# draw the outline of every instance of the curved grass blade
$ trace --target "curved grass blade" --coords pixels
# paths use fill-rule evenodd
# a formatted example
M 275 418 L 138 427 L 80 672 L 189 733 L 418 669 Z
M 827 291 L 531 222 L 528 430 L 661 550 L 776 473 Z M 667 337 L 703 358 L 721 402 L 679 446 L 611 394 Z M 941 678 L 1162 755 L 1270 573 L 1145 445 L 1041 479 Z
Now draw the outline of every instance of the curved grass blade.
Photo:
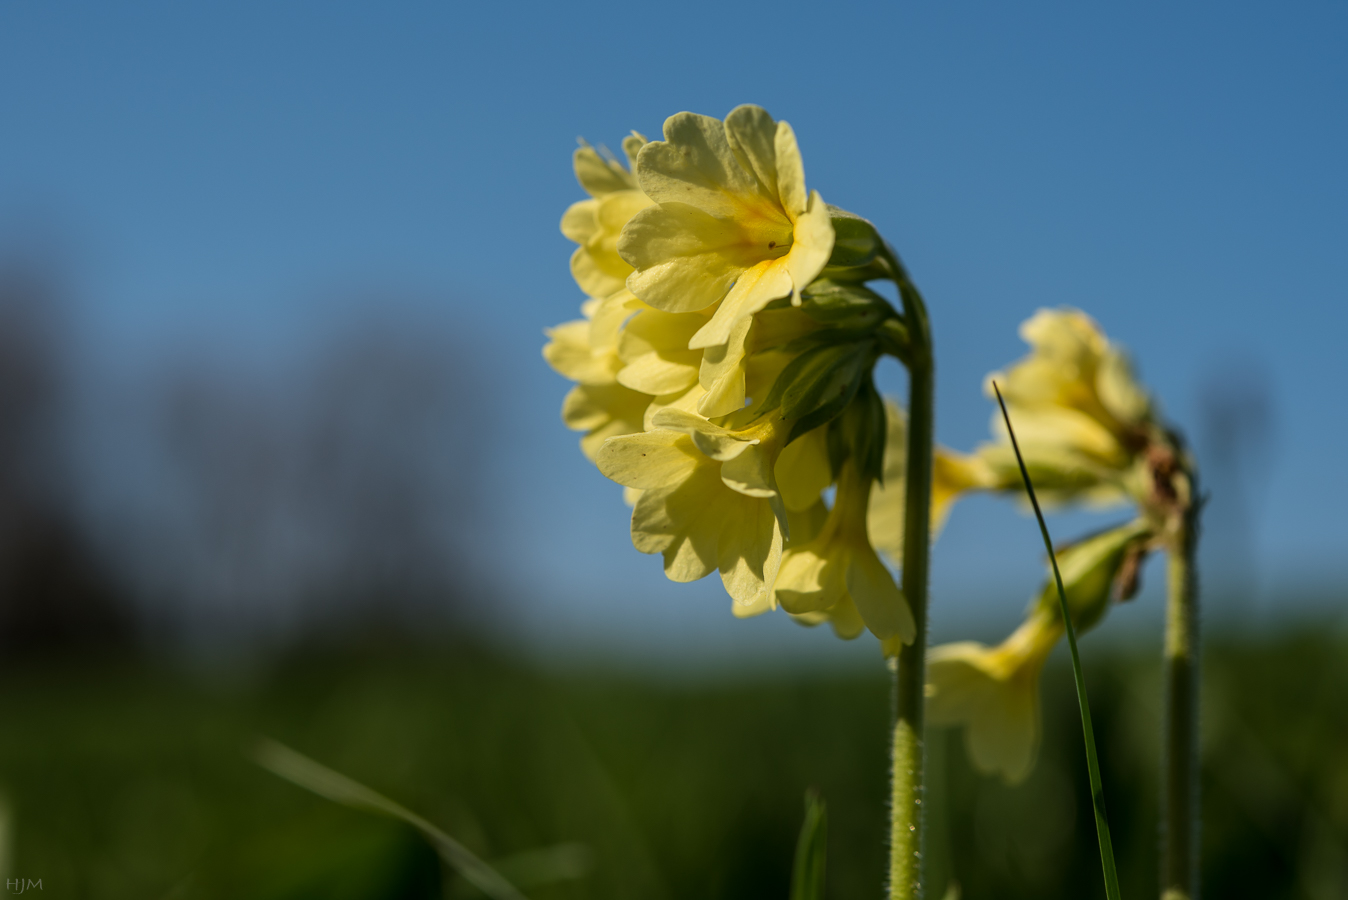
M 1082 723 L 1092 799 L 1107 897 L 1111 900 L 1120 900 L 1121 896 L 1107 817 L 1087 692 L 1081 666 L 1074 627 L 1068 609 L 1065 591 L 1051 539 L 1027 469 L 1012 427 L 1008 411 L 997 384 L 992 382 L 1017 460 L 1027 493 L 1033 507 L 1051 564 L 1059 598 L 1061 611 L 1069 646 Z
M 399 804 L 273 740 L 261 738 L 252 749 L 251 757 L 261 766 L 282 778 L 332 801 L 352 808 L 396 818 L 414 827 L 431 843 L 445 863 L 493 900 L 528 900 L 511 883 L 469 850 L 429 822 Z
M 790 895 L 790 900 L 823 900 L 824 894 L 827 839 L 827 813 L 824 801 L 817 791 L 810 789 L 805 795 L 805 816 L 796 849 Z

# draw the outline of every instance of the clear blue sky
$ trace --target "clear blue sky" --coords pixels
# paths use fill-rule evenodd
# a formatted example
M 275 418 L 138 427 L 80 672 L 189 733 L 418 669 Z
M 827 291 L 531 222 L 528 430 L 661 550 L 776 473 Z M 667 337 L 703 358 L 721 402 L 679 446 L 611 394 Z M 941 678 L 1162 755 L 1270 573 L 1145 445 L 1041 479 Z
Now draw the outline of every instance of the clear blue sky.
M 9 1 L 0 6 L 0 237 L 23 243 L 34 226 L 60 244 L 80 290 L 79 322 L 91 370 L 128 373 L 191 342 L 208 342 L 241 365 L 268 365 L 294 352 L 336 312 L 321 300 L 355 284 L 396 284 L 441 301 L 438 311 L 470 335 L 499 417 L 488 435 L 496 463 L 484 477 L 498 499 L 490 528 L 516 591 L 537 596 L 531 616 L 551 629 L 659 632 L 702 622 L 737 630 L 716 584 L 665 585 L 657 561 L 631 551 L 620 494 L 582 459 L 556 413 L 566 385 L 540 361 L 541 328 L 574 316 L 580 297 L 569 278 L 559 215 L 579 195 L 568 166 L 577 135 L 615 145 L 631 127 L 656 136 L 666 115 L 685 109 L 721 116 L 740 102 L 757 102 L 796 127 L 811 188 L 875 221 L 905 257 L 929 299 L 938 344 L 940 437 L 968 449 L 985 435 L 990 408 L 979 392 L 983 374 L 1022 354 L 1015 326 L 1041 305 L 1079 304 L 1129 347 L 1173 419 L 1195 431 L 1201 385 L 1266 372 L 1277 415 L 1274 450 L 1258 487 L 1255 550 L 1266 607 L 1307 583 L 1348 583 L 1344 332 L 1348 325 L 1348 9 L 1342 5 L 981 3 L 352 4 L 348 3 L 82 4 Z M 960 509 L 937 550 L 937 602 L 1002 625 L 1014 620 L 1038 576 L 1031 526 L 992 502 Z

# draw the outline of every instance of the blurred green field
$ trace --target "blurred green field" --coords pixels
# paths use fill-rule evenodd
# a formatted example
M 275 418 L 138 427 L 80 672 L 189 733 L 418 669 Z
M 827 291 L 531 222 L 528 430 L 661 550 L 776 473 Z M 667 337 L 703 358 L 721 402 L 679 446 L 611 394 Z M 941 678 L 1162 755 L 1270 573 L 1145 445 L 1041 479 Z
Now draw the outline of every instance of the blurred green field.
M 12 664 L 0 674 L 0 783 L 8 813 L 6 878 L 41 879 L 43 898 L 424 898 L 481 896 L 452 875 L 409 827 L 330 804 L 264 772 L 243 751 L 257 734 L 272 737 L 400 801 L 522 879 L 546 875 L 523 854 L 571 841 L 585 845 L 592 865 L 584 876 L 526 888 L 530 898 L 785 898 L 804 790 L 816 785 L 829 803 L 829 898 L 877 898 L 884 866 L 888 683 L 878 660 L 874 673 L 747 674 L 682 681 L 613 671 L 543 668 L 461 645 L 434 650 L 402 647 L 296 655 L 246 679 L 223 679 L 132 661 Z M 1203 869 L 1208 897 L 1342 898 L 1348 886 L 1348 638 L 1323 628 L 1260 643 L 1216 642 L 1206 657 Z M 930 866 L 935 897 L 955 878 L 967 898 L 1103 897 L 1070 676 L 1059 659 L 1045 674 L 1045 747 L 1032 778 L 1014 790 L 970 772 L 958 734 L 933 735 Z M 1153 655 L 1098 646 L 1084 644 L 1124 895 L 1155 897 L 1159 669 Z

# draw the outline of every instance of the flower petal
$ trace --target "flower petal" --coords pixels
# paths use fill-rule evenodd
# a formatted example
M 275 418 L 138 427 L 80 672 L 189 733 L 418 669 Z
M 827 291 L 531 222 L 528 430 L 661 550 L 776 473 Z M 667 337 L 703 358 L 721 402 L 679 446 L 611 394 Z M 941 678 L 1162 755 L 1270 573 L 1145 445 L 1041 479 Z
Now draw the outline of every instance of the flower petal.
M 693 312 L 710 306 L 725 297 L 743 270 L 758 261 L 739 240 L 739 233 L 733 225 L 718 219 L 695 207 L 680 203 L 666 203 L 641 210 L 624 227 L 617 244 L 619 255 L 636 269 L 627 277 L 627 285 L 634 294 L 653 307 L 670 312 Z
M 916 633 L 915 624 L 908 602 L 894 582 L 892 575 L 870 548 L 854 548 L 845 573 L 848 592 L 869 629 L 881 640 L 896 637 L 906 644 L 912 642 Z
M 793 304 L 799 306 L 801 302 L 800 292 L 820 274 L 832 254 L 836 235 L 825 204 L 817 191 L 810 194 L 807 210 L 796 219 L 790 251 L 784 261 L 793 282 Z
M 612 438 L 604 443 L 595 459 L 596 464 L 605 476 L 623 485 L 648 491 L 678 484 L 686 480 L 702 462 L 703 456 L 685 435 L 676 432 L 663 430 L 630 434 Z
M 685 390 L 698 382 L 698 353 L 694 351 L 681 351 L 678 358 L 672 359 L 654 352 L 645 354 L 634 359 L 618 371 L 616 376 L 619 383 L 638 391 L 653 395 L 664 395 Z
M 788 266 L 783 260 L 773 259 L 759 262 L 742 272 L 710 320 L 694 335 L 689 344 L 690 350 L 721 346 L 726 343 L 737 325 L 762 309 L 772 301 L 791 294 L 793 284 Z
M 597 231 L 599 226 L 596 216 L 599 201 L 592 199 L 574 202 L 565 212 L 560 225 L 562 233 L 569 239 L 579 244 L 583 244 Z
M 725 519 L 718 546 L 718 562 L 723 584 L 735 602 L 733 608 L 737 615 L 757 614 L 773 607 L 774 587 L 782 557 L 783 536 L 776 517 L 768 504 L 764 501 L 731 493 L 738 501 L 727 506 Z
M 819 499 L 820 494 L 832 483 L 833 478 L 827 452 L 824 428 L 816 428 L 787 445 L 778 456 L 775 468 L 775 480 L 787 509 L 794 512 L 811 508 Z
M 684 112 L 670 117 L 664 124 L 665 141 L 650 143 L 643 147 L 638 157 L 640 187 L 654 201 L 661 204 L 672 202 L 691 204 L 716 217 L 730 220 L 737 214 L 738 198 L 762 194 L 758 179 L 740 165 L 730 145 L 722 122 L 711 117 Z
M 573 167 L 578 183 L 593 197 L 599 197 L 614 191 L 631 189 L 636 186 L 635 178 L 617 162 L 604 159 L 593 146 L 585 145 L 575 151 L 573 157 Z
M 806 190 L 803 163 L 794 132 L 790 125 L 784 121 L 777 123 L 774 136 L 774 153 L 778 183 L 778 194 L 781 205 L 793 219 L 797 219 L 806 212 L 808 194 Z
M 736 108 L 725 118 L 724 129 L 730 146 L 742 168 L 753 173 L 759 181 L 765 194 L 774 197 L 778 195 L 778 152 L 775 145 L 775 138 L 780 126 L 764 109 L 756 105 L 746 104 Z

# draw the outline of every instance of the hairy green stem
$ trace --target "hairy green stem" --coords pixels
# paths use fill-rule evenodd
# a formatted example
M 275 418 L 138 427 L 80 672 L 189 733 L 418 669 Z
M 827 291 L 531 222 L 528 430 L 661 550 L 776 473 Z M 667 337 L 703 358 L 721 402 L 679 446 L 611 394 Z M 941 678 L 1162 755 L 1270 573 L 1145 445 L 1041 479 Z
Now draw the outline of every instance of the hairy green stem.
M 1197 508 L 1185 517 L 1184 527 L 1169 552 L 1168 591 L 1164 653 L 1165 689 L 1165 723 L 1163 761 L 1161 893 L 1163 900 L 1196 900 L 1199 894 L 1198 859 L 1199 780 L 1197 719 L 1199 669 L 1198 594 L 1195 560 Z
M 889 900 L 914 900 L 923 897 L 924 753 L 925 664 L 930 546 L 930 517 L 934 432 L 934 367 L 926 305 L 892 250 L 885 250 L 902 298 L 911 349 L 905 362 L 909 373 L 909 393 L 902 575 L 902 588 L 917 627 L 914 642 L 901 648 L 894 666 L 894 719 L 892 745 L 892 766 Z

